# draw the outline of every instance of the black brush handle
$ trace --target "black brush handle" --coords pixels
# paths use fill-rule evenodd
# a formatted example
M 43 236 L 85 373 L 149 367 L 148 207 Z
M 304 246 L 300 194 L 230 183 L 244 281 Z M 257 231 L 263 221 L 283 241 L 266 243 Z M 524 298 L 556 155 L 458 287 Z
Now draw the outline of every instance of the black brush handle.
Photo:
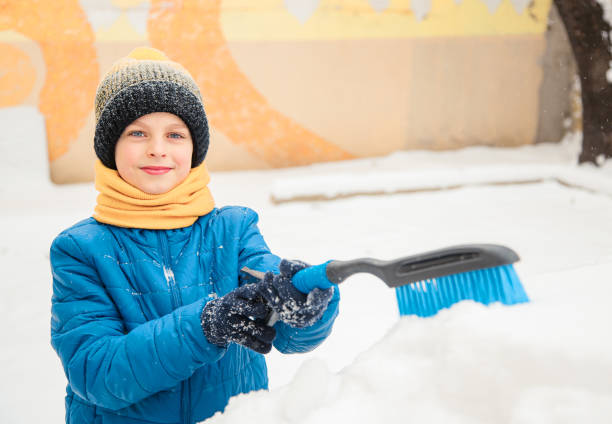
M 519 260 L 517 253 L 505 246 L 490 244 L 470 244 L 450 247 L 388 261 L 384 261 L 371 258 L 365 258 L 343 261 L 331 261 L 326 268 L 326 273 L 329 280 L 337 285 L 350 276 L 357 273 L 367 273 L 375 275 L 390 287 L 396 287 L 419 281 L 460 273 L 510 264 Z
M 384 281 L 386 277 L 385 272 L 385 267 L 388 267 L 388 261 L 371 258 L 358 258 L 360 259 L 346 260 L 334 260 L 327 264 L 326 270 L 326 274 L 329 281 L 335 284 L 339 284 L 354 274 L 361 273 L 367 273 L 372 274 Z

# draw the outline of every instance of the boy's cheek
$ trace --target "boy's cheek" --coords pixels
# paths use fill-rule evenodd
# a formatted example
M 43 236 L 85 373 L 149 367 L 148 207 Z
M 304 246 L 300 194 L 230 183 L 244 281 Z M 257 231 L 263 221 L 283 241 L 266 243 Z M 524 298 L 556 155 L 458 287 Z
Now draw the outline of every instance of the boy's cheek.
M 118 168 L 120 167 L 127 168 L 137 166 L 142 155 L 137 146 L 135 146 L 132 144 L 129 144 L 121 146 L 118 145 L 116 151 L 116 156 L 115 160 Z

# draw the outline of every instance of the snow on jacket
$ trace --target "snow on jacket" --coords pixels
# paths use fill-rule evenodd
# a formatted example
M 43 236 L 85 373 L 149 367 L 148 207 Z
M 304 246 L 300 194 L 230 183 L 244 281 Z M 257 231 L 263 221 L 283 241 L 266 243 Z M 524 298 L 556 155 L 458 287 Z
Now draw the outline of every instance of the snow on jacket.
M 267 388 L 268 380 L 264 356 L 234 343 L 225 350 L 207 342 L 200 325 L 200 315 L 206 301 L 227 293 L 239 285 L 249 281 L 247 276 L 239 271 L 243 266 L 262 271 L 278 271 L 279 258 L 271 253 L 257 227 L 257 214 L 248 208 L 226 207 L 202 216 L 190 227 L 171 230 L 148 230 L 118 227 L 99 223 L 91 217 L 58 234 L 51 247 L 53 282 L 51 341 L 61 360 L 68 380 L 66 403 L 66 422 L 71 424 L 100 423 L 108 424 L 145 423 L 191 423 L 200 421 L 223 409 L 232 395 Z M 297 330 L 281 322 L 276 324 L 275 348 L 284 353 L 306 352 L 315 348 L 329 335 L 338 310 L 339 293 L 336 288 L 334 295 L 323 317 L 311 327 Z

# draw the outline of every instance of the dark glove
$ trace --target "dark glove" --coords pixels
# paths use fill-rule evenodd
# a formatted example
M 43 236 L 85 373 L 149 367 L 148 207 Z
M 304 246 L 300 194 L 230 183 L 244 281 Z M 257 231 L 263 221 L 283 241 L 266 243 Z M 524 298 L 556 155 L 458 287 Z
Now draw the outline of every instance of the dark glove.
M 279 265 L 280 274 L 275 274 L 271 272 L 266 273 L 263 280 L 259 285 L 259 292 L 275 313 L 279 314 L 279 319 L 293 327 L 301 328 L 310 326 L 322 317 L 333 294 L 333 288 L 323 290 L 316 288 L 305 294 L 296 289 L 291 280 L 295 273 L 310 266 L 300 261 L 290 261 L 283 259 Z
M 222 297 L 212 300 L 204 306 L 201 316 L 201 325 L 207 340 L 211 343 L 220 347 L 227 347 L 229 342 L 237 343 L 260 353 L 268 353 L 271 349 L 276 333 L 274 329 L 266 325 L 266 316 L 271 312 L 264 300 L 258 293 L 258 284 L 248 284 L 237 288 Z

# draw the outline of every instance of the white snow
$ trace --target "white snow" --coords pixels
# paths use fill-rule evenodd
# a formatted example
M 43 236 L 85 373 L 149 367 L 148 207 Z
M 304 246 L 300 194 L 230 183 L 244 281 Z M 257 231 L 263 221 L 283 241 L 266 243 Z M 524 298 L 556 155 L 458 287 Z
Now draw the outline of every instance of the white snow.
M 612 314 L 606 304 L 597 300 L 598 296 L 610 292 L 609 281 L 600 278 L 603 273 L 611 273 L 612 265 L 606 265 L 585 270 L 581 268 L 567 273 L 563 279 L 549 275 L 533 279 L 530 292 L 532 304 L 509 307 L 497 305 L 488 308 L 478 304 L 465 302 L 443 311 L 433 319 L 402 318 L 387 332 L 383 340 L 359 355 L 353 363 L 336 373 L 330 371 L 323 359 L 311 359 L 303 364 L 290 384 L 267 393 L 250 394 L 233 399 L 225 414 L 217 414 L 212 423 L 243 422 L 254 415 L 263 422 L 286 423 L 380 422 L 389 423 L 420 422 L 463 423 L 548 423 L 609 422 L 612 417 L 612 360 L 609 340 L 602 340 L 609 331 Z M 590 291 L 576 295 L 577 281 L 589 281 Z
M 596 0 L 602 8 L 604 21 L 605 20 L 612 28 L 612 0 Z
M 503 0 L 483 0 L 483 2 L 487 5 L 490 14 L 494 14 L 497 10 L 499 6 L 500 6 Z
M 122 12 L 120 8 L 114 5 L 112 1 L 106 0 L 79 0 L 79 4 L 86 15 L 88 20 L 95 31 L 103 30 L 107 29 L 113 25 L 121 15 Z
M 394 292 L 370 275 L 356 275 L 341 285 L 341 311 L 331 337 L 315 351 L 304 355 L 268 354 L 271 391 L 246 394 L 232 399 L 225 413 L 216 415 L 210 423 L 251 421 L 281 423 L 383 422 L 472 423 L 612 423 L 612 311 L 609 305 L 612 294 L 612 162 L 605 162 L 601 168 L 575 165 L 580 137 L 568 137 L 561 143 L 510 149 L 472 148 L 451 152 L 403 152 L 384 157 L 282 170 L 213 173 L 211 187 L 218 205 L 240 204 L 252 207 L 260 213 L 260 227 L 273 252 L 317 264 L 331 258 L 342 259 L 369 256 L 387 259 L 460 243 L 489 242 L 511 246 L 523 259 L 515 265 L 532 302 L 507 308 L 497 304 L 489 308 L 465 301 L 428 319 L 399 318 Z M 96 194 L 92 184 L 58 186 L 48 183 L 43 121 L 35 108 L 0 108 L 0 149 L 4 182 L 0 190 L 0 266 L 4 277 L 0 302 L 0 330 L 4 336 L 0 352 L 0 423 L 63 422 L 65 377 L 49 342 L 51 280 L 48 256 L 49 245 L 58 231 L 91 214 Z M 341 194 L 347 197 L 325 201 L 292 201 L 299 196 L 335 196 Z M 359 193 L 389 191 L 381 196 Z
M 331 199 L 359 195 L 368 195 L 440 190 L 461 187 L 485 185 L 518 184 L 554 181 L 564 185 L 582 188 L 612 195 L 612 186 L 601 180 L 601 169 L 590 165 L 574 166 L 579 145 L 578 134 L 570 134 L 561 142 L 568 150 L 561 152 L 552 145 L 530 146 L 514 149 L 498 149 L 493 155 L 490 148 L 474 147 L 459 151 L 438 153 L 435 163 L 426 159 L 427 153 L 423 152 L 416 153 L 398 152 L 382 160 L 382 166 L 377 164 L 377 160 L 357 161 L 352 162 L 353 169 L 339 170 L 328 174 L 321 172 L 316 174 L 276 180 L 272 190 L 272 200 L 277 203 L 295 200 L 314 199 Z M 536 160 L 547 154 L 546 150 L 550 151 L 550 156 L 544 159 Z M 354 169 L 361 161 L 364 165 L 359 169 Z M 602 157 L 599 164 L 606 166 Z M 449 172 L 453 172 L 453 178 L 449 178 Z M 362 169 L 373 163 L 369 169 Z
M 612 28 L 612 0 L 596 0 L 602 8 L 604 21 Z M 602 31 L 602 36 L 604 39 L 604 41 L 608 43 L 610 52 L 612 53 L 612 45 L 610 45 L 610 33 L 608 32 Z M 606 78 L 608 83 L 612 84 L 612 60 L 609 64 L 609 68 L 606 72 Z
M 414 14 L 417 21 L 421 21 L 426 18 L 431 9 L 431 0 L 411 0 L 410 7 Z
M 517 14 L 521 15 L 530 4 L 533 0 L 512 0 L 512 3 L 517 13 Z
M 310 17 L 314 14 L 319 5 L 320 0 L 284 0 L 284 4 L 288 12 L 294 16 L 302 24 L 306 23 Z
M 390 0 L 368 0 L 368 2 L 373 9 L 377 12 L 382 12 L 389 8 L 390 4 Z

